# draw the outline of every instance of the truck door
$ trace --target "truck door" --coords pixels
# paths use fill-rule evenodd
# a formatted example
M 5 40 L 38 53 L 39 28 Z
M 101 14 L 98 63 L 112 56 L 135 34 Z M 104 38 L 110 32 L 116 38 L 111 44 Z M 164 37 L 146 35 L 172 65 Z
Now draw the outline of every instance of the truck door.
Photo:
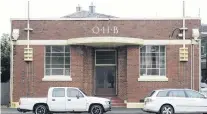
M 53 92 L 48 93 L 51 95 L 49 96 L 48 97 L 48 104 L 50 108 L 50 111 L 64 111 L 66 110 L 65 105 L 66 107 L 66 101 L 65 103 L 66 98 L 65 95 L 66 97 L 66 92 L 65 88 L 55 88 L 51 91 Z
M 69 88 L 67 89 L 66 104 L 66 110 L 69 111 L 84 111 L 88 110 L 86 108 L 87 103 L 86 105 L 87 102 L 85 96 L 77 89 L 73 88 Z

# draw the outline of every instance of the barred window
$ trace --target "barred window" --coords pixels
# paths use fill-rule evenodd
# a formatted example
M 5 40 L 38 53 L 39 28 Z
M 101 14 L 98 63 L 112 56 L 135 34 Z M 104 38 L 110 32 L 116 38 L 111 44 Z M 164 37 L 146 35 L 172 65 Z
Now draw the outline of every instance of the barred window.
M 143 76 L 165 76 L 166 74 L 166 55 L 165 46 L 152 46 L 148 45 L 150 46 L 145 46 L 141 47 L 140 52 L 140 75 Z
M 45 75 L 48 76 L 58 76 L 56 75 L 69 76 L 70 74 L 70 47 L 68 46 L 46 46 L 45 53 Z

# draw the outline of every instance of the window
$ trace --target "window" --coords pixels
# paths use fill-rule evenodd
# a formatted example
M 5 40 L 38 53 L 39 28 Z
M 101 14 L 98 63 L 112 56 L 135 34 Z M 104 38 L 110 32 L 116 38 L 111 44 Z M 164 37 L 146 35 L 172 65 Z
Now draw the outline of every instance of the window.
M 105 64 L 116 64 L 116 58 L 115 60 L 116 56 L 116 51 L 101 50 L 99 51 L 98 49 L 96 52 L 96 65 Z
M 185 92 L 182 90 L 174 90 L 169 92 L 169 97 L 186 97 Z
M 83 97 L 83 94 L 79 91 L 76 89 L 68 89 L 67 92 L 67 96 L 70 97 L 75 97 L 80 96 L 78 97 Z
M 157 97 L 167 97 L 167 95 L 168 91 L 160 91 L 157 95 Z
M 52 97 L 65 97 L 65 89 L 63 88 L 54 88 L 53 90 Z
M 205 96 L 195 91 L 190 90 L 186 90 L 186 93 L 189 98 L 205 98 Z
M 45 55 L 45 75 L 48 76 L 58 76 L 56 75 L 69 76 L 70 74 L 70 47 L 68 46 L 46 46 Z
M 201 46 L 201 55 L 204 55 L 205 53 L 205 46 Z
M 165 46 L 143 46 L 142 48 L 141 46 L 140 53 L 140 75 L 143 76 L 165 76 L 166 74 L 166 55 Z

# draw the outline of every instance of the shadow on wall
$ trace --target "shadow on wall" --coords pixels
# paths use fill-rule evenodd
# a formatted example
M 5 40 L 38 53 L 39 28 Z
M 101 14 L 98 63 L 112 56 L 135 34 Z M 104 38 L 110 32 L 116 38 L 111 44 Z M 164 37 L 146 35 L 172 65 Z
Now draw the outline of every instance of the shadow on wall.
M 9 82 L 7 82 L 2 83 L 1 81 L 1 105 L 5 105 L 9 106 L 10 98 L 10 82 L 8 81 Z

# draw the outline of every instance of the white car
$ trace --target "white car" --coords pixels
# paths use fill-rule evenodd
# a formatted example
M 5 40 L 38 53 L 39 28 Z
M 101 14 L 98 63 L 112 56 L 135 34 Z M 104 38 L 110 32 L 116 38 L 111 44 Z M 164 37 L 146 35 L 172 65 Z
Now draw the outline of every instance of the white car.
M 200 86 L 202 88 L 207 88 L 207 84 L 206 83 L 202 83 L 201 81 Z
M 88 112 L 92 114 L 102 114 L 106 112 L 111 110 L 111 101 L 110 99 L 102 98 L 98 97 L 86 96 L 86 94 L 78 88 L 72 87 L 50 87 L 48 91 L 48 96 L 45 98 L 20 98 L 19 103 L 20 103 L 18 108 L 16 109 L 20 112 L 26 112 L 31 111 L 35 113 L 36 114 L 47 114 L 55 112 L 56 113 L 61 112 Z
M 207 88 L 201 88 L 200 92 L 205 95 L 207 96 Z
M 207 112 L 207 97 L 201 93 L 197 91 L 189 89 L 158 89 L 160 90 L 156 90 L 152 91 L 152 93 L 144 99 L 144 106 L 142 110 L 146 112 L 152 112 L 158 114 L 166 114 L 185 113 L 202 113 L 206 114 Z

